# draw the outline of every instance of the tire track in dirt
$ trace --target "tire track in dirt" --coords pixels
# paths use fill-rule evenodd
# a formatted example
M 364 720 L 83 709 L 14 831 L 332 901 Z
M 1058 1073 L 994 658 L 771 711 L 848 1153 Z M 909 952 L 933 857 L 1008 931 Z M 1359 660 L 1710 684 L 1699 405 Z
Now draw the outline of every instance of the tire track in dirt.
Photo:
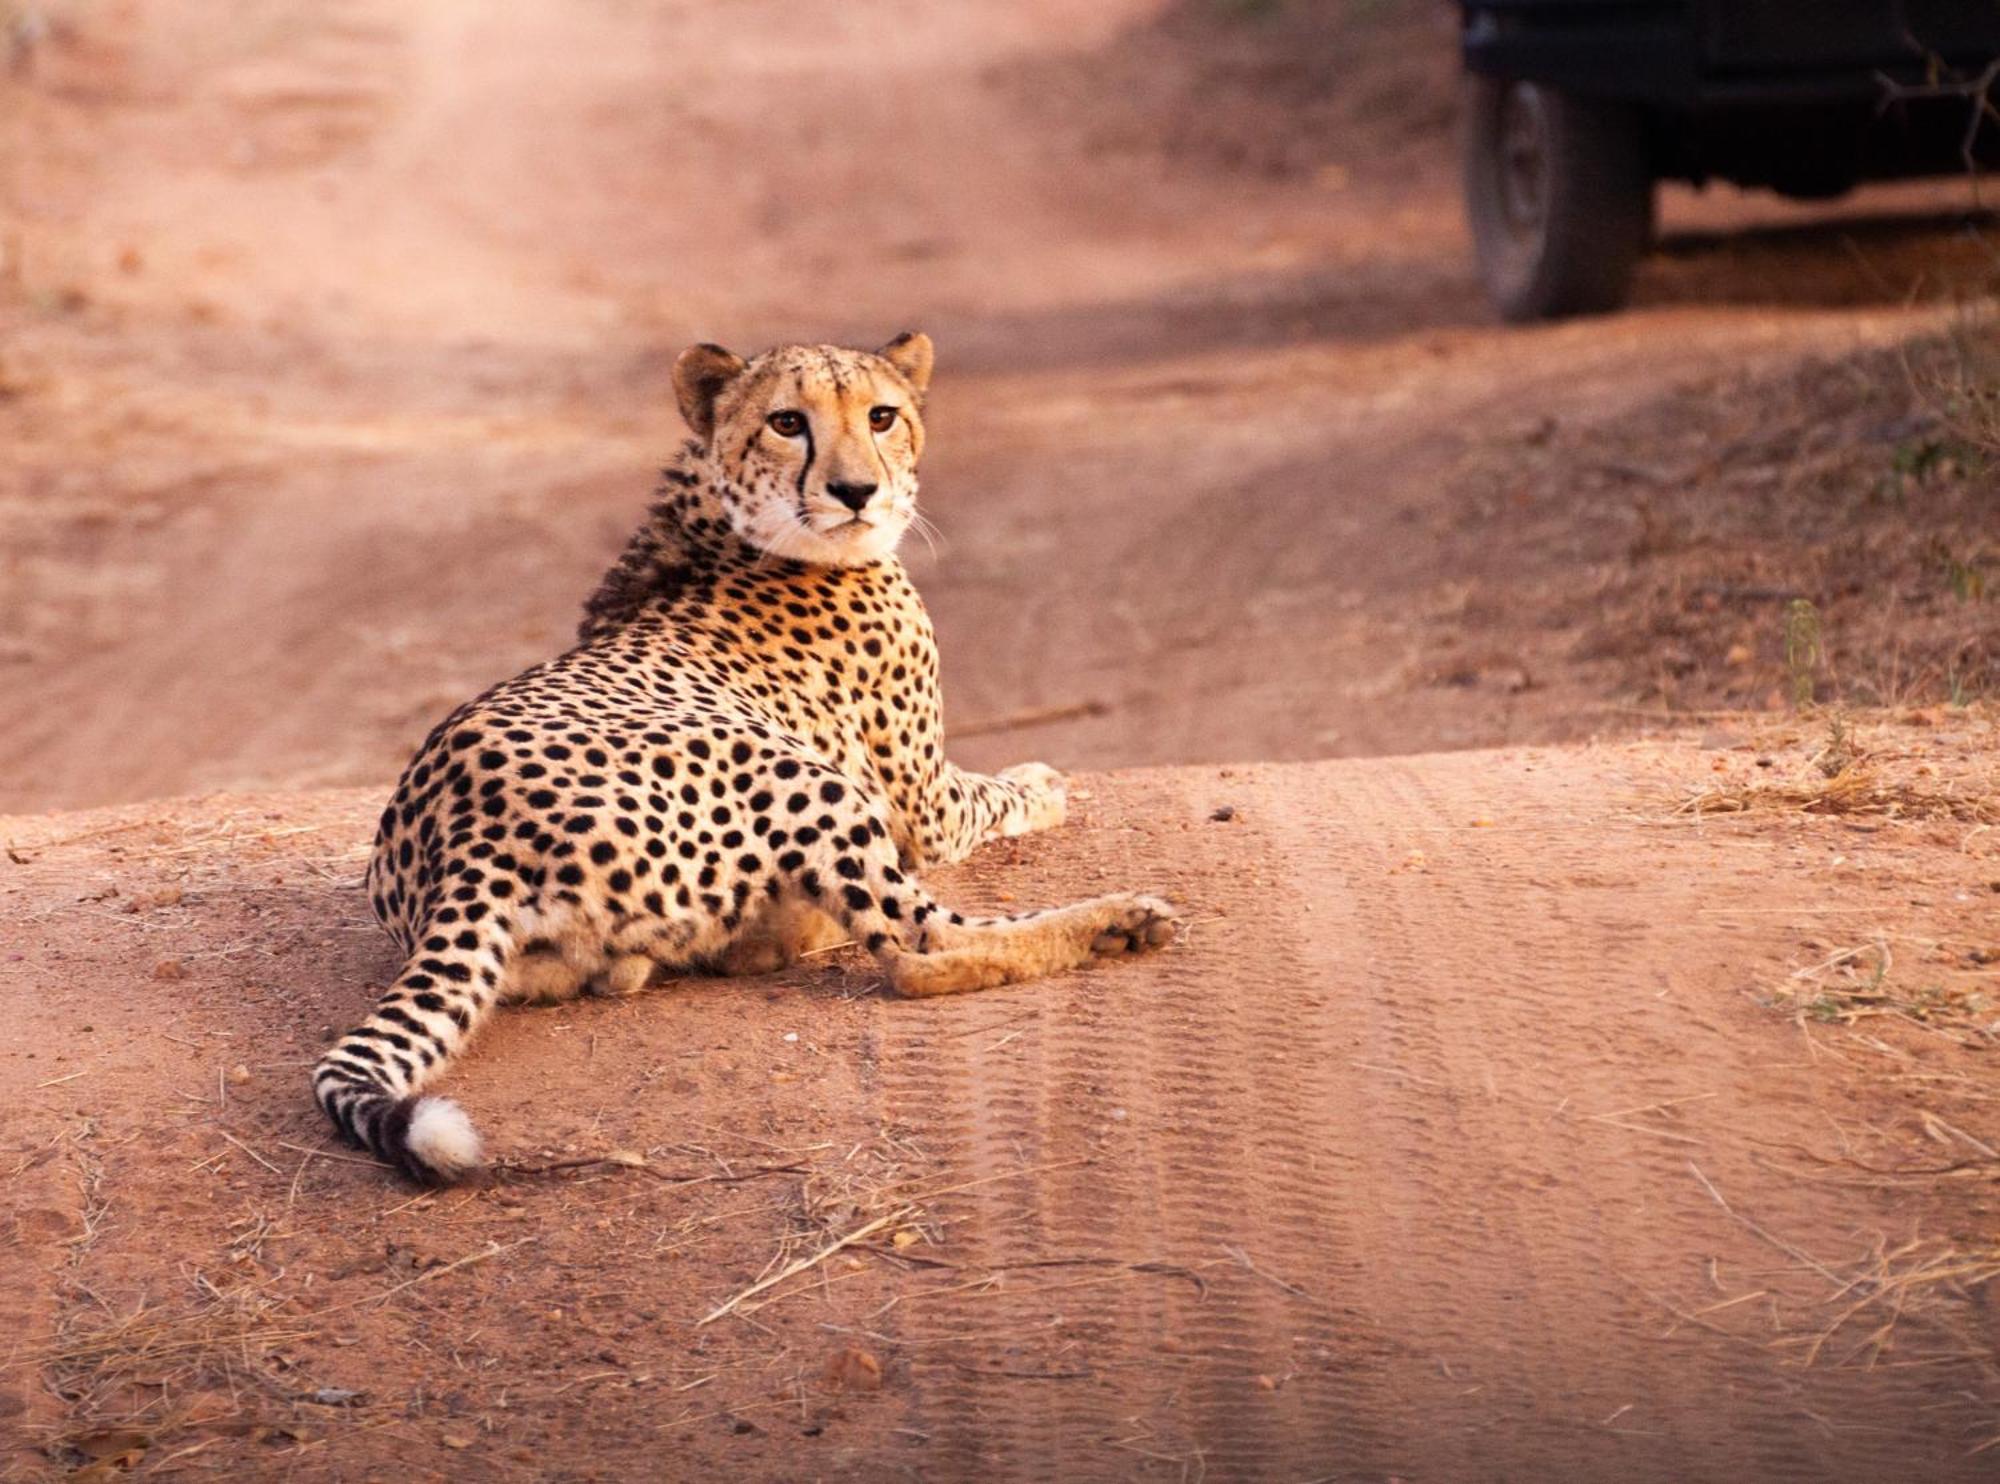
M 1353 1066 L 1351 1109 L 1373 1179 L 1363 1261 L 1395 1332 L 1412 1344 L 1401 1391 L 1429 1425 L 1406 1430 L 1385 1466 L 1450 1477 L 1559 1470 L 1577 1477 L 1684 1478 L 1723 1464 L 1768 1478 L 1872 1477 L 1909 1466 L 1913 1454 L 1878 1421 L 1922 1406 L 1923 1386 L 1833 1373 L 1806 1376 L 1778 1364 L 1793 1318 L 1739 1335 L 1668 1336 L 1674 1325 L 1659 1296 L 1698 1292 L 1704 1261 L 1726 1290 L 1681 1300 L 1684 1309 L 1765 1289 L 1810 1311 L 1814 1281 L 1733 1224 L 1705 1197 L 1690 1166 L 1780 1217 L 1775 1222 L 1837 1268 L 1860 1252 L 1868 1215 L 1825 1193 L 1775 1183 L 1757 1148 L 1814 1103 L 1819 1092 L 1739 1000 L 1762 946 L 1704 913 L 1753 894 L 1773 905 L 1797 890 L 1740 857 L 1704 872 L 1692 833 L 1647 826 L 1621 805 L 1630 788 L 1587 767 L 1537 771 L 1533 758 L 1435 759 L 1358 766 L 1338 795 L 1339 830 L 1305 799 L 1279 810 L 1273 856 L 1291 866 L 1306 901 L 1344 888 L 1360 899 L 1356 940 L 1320 943 L 1331 957 L 1368 965 L 1375 990 L 1350 1006 L 1372 1044 Z M 1824 1414 L 1871 1419 L 1845 1437 L 1820 1424 Z M 1683 1008 L 1677 990 L 1691 981 L 1709 991 Z M 1939 1447 L 1931 1467 L 1963 1466 L 1954 1449 Z
M 1768 905 L 1800 892 L 1754 858 L 1624 808 L 1633 790 L 1610 770 L 1508 754 L 1347 765 L 1333 788 L 1318 769 L 1247 768 L 1110 777 L 1076 830 L 1015 847 L 1019 863 L 980 877 L 1018 882 L 1022 900 L 1053 900 L 1122 882 L 1164 888 L 1189 908 L 1189 939 L 1163 959 L 1090 971 L 1059 983 L 883 1012 L 885 1100 L 905 1120 L 940 1119 L 961 1132 L 933 1147 L 942 1186 L 1040 1168 L 939 1203 L 960 1282 L 1029 1253 L 1099 1264 L 1107 1282 L 1063 1288 L 1016 1273 L 924 1303 L 922 1360 L 908 1367 L 910 1425 L 930 1434 L 938 1476 L 1292 1479 L 1345 1471 L 1434 1477 L 1865 1478 L 1922 1464 L 1944 1478 L 1967 1463 L 1950 1439 L 1914 1444 L 1904 1420 L 1950 1403 L 1918 1369 L 1895 1374 L 1784 1367 L 1826 1295 L 1817 1275 L 1777 1253 L 1711 1201 L 1692 1169 L 1838 1273 L 1897 1217 L 1842 1193 L 1776 1178 L 1758 1152 L 1768 1142 L 1813 1140 L 1821 1088 L 1779 1029 L 1741 1001 L 1767 931 L 1725 910 L 1753 891 Z M 1001 1025 L 1025 1009 L 1029 1028 L 1003 1049 L 961 1029 Z M 1733 1299 L 1732 1325 L 1676 1318 Z M 1117 1264 L 1168 1264 L 1195 1273 L 1196 1283 Z
M 1393 764 L 1365 770 L 1366 785 L 1343 790 L 1337 819 L 1283 820 L 1275 828 L 1281 857 L 1301 869 L 1300 895 L 1337 871 L 1336 856 L 1347 856 L 1347 891 L 1360 900 L 1347 936 L 1322 946 L 1352 993 L 1345 1006 L 1360 1037 L 1341 1068 L 1349 1128 L 1373 1167 L 1364 1198 L 1375 1208 L 1373 1251 L 1379 1263 L 1437 1275 L 1439 1323 L 1394 1325 L 1410 1347 L 1400 1361 L 1432 1372 L 1420 1381 L 1440 1428 L 1424 1437 L 1402 1436 L 1391 1465 L 1462 1477 L 1492 1466 L 1491 1442 L 1479 1435 L 1527 1409 L 1507 1334 L 1530 1276 L 1548 1257 L 1535 1240 L 1566 1246 L 1562 1229 L 1521 1231 L 1507 1219 L 1516 1204 L 1531 1214 L 1552 1178 L 1495 1137 L 1484 1110 L 1505 1098 L 1514 1069 L 1487 1056 L 1479 1026 L 1461 1010 L 1472 995 L 1513 995 L 1507 962 L 1550 965 L 1556 949 L 1536 911 L 1509 912 L 1502 958 L 1485 942 L 1489 884 L 1458 838 L 1481 807 Z M 1473 1312 L 1500 1317 L 1503 1333 L 1486 1347 L 1459 1351 L 1445 1338 Z M 1454 1255 L 1486 1251 L 1500 1277 L 1491 1294 L 1474 1294 L 1479 1280 Z M 1405 1287 L 1370 1262 L 1373 1289 Z M 1476 1409 L 1480 1419 L 1472 1428 L 1450 1425 L 1454 1417 Z M 1476 1181 L 1465 1177 L 1469 1150 L 1482 1166 Z M 1383 1295 L 1401 1310 L 1408 1294 Z M 1453 1406 L 1453 1391 L 1472 1406 Z
M 1230 934 L 1250 933 L 1266 946 L 1286 943 L 1284 900 L 1242 878 L 1221 895 L 1205 882 L 1198 912 L 1228 914 L 1196 923 L 1208 951 L 1090 972 L 1066 995 L 1032 987 L 1004 995 L 1032 1005 L 1040 1044 L 1022 1056 L 978 1055 L 978 1039 L 915 1032 L 888 1015 L 884 1067 L 899 1106 L 963 1092 L 972 1099 L 974 1124 L 997 1120 L 1006 1133 L 940 1151 L 948 1183 L 991 1178 L 1032 1150 L 1049 1164 L 1027 1204 L 1056 1218 L 1035 1255 L 1073 1264 L 1054 1280 L 978 1291 L 930 1311 L 937 1332 L 1057 1329 L 1062 1342 L 1019 1351 L 1010 1377 L 985 1387 L 913 1367 L 913 1414 L 950 1421 L 942 1459 L 948 1472 L 978 1466 L 1008 1478 L 1159 1476 L 1281 1477 L 1303 1454 L 1335 1458 L 1354 1452 L 1356 1420 L 1371 1411 L 1342 1395 L 1360 1376 L 1343 1358 L 1370 1345 L 1325 1297 L 1345 1249 L 1338 1216 L 1319 1195 L 1333 1175 L 1318 1150 L 1330 1019 L 1298 1016 L 1299 1000 L 1284 987 L 1308 982 L 1307 965 L 1290 950 L 1245 977 L 1214 965 Z M 1213 806 L 1156 779 L 1108 781 L 1101 811 L 1141 821 L 1200 821 Z M 1084 858 L 1065 889 L 1030 880 L 1035 898 L 1110 884 L 1136 846 L 1128 837 L 1078 834 Z M 961 1216 L 948 1247 L 993 1262 L 977 1210 Z M 1029 1374 L 1055 1393 L 1024 1406 L 1004 1393 Z M 1016 1421 L 992 1432 L 980 1420 L 995 1413 L 1044 1419 L 1026 1432 Z M 967 1019 L 994 996 L 925 1008 Z
M 926 1215 L 943 1223 L 940 1260 L 953 1266 L 932 1271 L 924 1286 L 944 1290 L 1034 1259 L 1044 1249 L 1043 1184 L 1016 1173 L 1040 1168 L 1040 1117 L 1034 1094 L 1039 1078 L 1001 1084 L 980 1074 L 981 1049 L 1001 1035 L 1040 1046 L 1034 1007 L 1015 1004 L 1012 994 L 973 1006 L 972 1016 L 940 1015 L 932 1005 L 891 1006 L 884 1012 L 884 1109 L 887 1122 L 917 1131 L 917 1144 L 933 1160 L 926 1188 L 965 1186 L 933 1203 Z M 945 1461 L 952 1470 L 979 1470 L 988 1453 L 1045 1460 L 1056 1444 L 1046 1414 L 1033 1411 L 981 1417 L 978 1372 L 991 1348 L 981 1337 L 992 1315 L 974 1301 L 938 1302 L 920 1296 L 894 1310 L 884 1332 L 906 1351 L 910 1391 L 930 1404 L 911 1408 L 910 1430 L 923 1438 L 925 1467 Z M 963 1333 L 975 1338 L 938 1347 L 936 1338 Z
M 1313 981 L 1287 895 L 1261 864 L 1239 875 L 1220 896 L 1209 883 L 1181 892 L 1210 951 L 1167 962 L 1163 1015 L 1146 1017 L 1152 1075 L 1134 1091 L 1149 1120 L 1170 1133 L 1170 1141 L 1140 1151 L 1164 1197 L 1170 1244 L 1190 1266 L 1209 1262 L 1210 1299 L 1182 1305 L 1178 1318 L 1191 1360 L 1184 1381 L 1194 1397 L 1187 1443 L 1198 1463 L 1227 1477 L 1280 1477 L 1303 1450 L 1324 1459 L 1348 1453 L 1355 1419 L 1364 1414 L 1332 1359 L 1340 1348 L 1366 1350 L 1367 1340 L 1335 1341 L 1335 1331 L 1355 1329 L 1329 1302 L 1349 1250 L 1341 1209 L 1321 1195 L 1332 1183 L 1322 1165 L 1325 1070 L 1336 1022 L 1299 1012 Z M 1140 801 L 1118 800 L 1126 817 L 1186 821 L 1196 829 L 1262 834 L 1254 825 L 1205 823 L 1212 810 L 1235 797 L 1234 785 L 1218 778 L 1213 799 L 1150 789 Z M 1235 944 L 1257 943 L 1255 963 L 1236 956 Z M 1270 859 L 1253 844 L 1253 860 Z M 1223 920 L 1199 922 L 1211 910 Z

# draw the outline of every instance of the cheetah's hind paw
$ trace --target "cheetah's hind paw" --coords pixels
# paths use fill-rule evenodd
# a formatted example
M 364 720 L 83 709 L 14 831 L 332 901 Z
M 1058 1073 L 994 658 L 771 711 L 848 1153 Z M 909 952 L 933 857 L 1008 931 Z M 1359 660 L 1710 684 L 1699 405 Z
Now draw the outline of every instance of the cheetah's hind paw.
M 1115 907 L 1091 944 L 1092 953 L 1102 956 L 1140 952 L 1165 946 L 1175 939 L 1177 932 L 1172 906 L 1160 898 L 1149 896 L 1134 896 Z

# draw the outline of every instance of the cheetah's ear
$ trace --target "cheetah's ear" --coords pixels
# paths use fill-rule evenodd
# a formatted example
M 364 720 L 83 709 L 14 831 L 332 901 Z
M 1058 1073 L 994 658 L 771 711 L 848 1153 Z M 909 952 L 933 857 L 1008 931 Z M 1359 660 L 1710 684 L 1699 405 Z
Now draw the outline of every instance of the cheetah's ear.
M 921 332 L 912 331 L 902 333 L 880 348 L 877 354 L 902 374 L 921 399 L 926 391 L 933 367 L 934 347 L 929 337 Z
M 681 352 L 674 365 L 673 380 L 679 409 L 690 429 L 705 443 L 714 432 L 715 406 L 718 395 L 747 367 L 743 359 L 722 347 L 711 343 L 700 343 Z

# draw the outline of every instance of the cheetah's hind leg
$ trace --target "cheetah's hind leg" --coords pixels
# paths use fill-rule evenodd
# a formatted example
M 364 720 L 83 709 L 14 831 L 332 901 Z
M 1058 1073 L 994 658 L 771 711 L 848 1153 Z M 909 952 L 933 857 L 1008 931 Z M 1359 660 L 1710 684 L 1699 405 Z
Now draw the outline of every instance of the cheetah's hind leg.
M 646 990 L 659 977 L 685 973 L 691 966 L 689 948 L 692 932 L 686 923 L 647 916 L 632 920 L 610 934 L 588 975 L 582 992 L 597 997 L 624 997 Z
M 934 913 L 926 924 L 921 951 L 893 950 L 885 953 L 892 987 L 904 996 L 928 996 L 986 988 L 1049 975 L 1105 957 L 1163 947 L 1174 939 L 1176 931 L 1171 905 L 1156 897 L 1130 893 L 1109 895 L 1014 917 L 969 919 L 945 912 Z
M 750 976 L 780 971 L 804 956 L 837 947 L 849 941 L 847 932 L 824 912 L 796 900 L 774 902 L 748 925 L 740 935 L 714 960 L 717 971 L 727 976 Z
M 501 1002 L 511 1004 L 555 1004 L 575 998 L 582 992 L 591 976 L 591 967 L 555 940 L 537 939 L 526 943 L 510 964 L 501 989 Z
M 609 958 L 603 970 L 589 979 L 584 988 L 585 994 L 604 997 L 621 997 L 638 993 L 646 988 L 651 981 L 656 965 L 653 958 L 643 953 L 618 953 Z

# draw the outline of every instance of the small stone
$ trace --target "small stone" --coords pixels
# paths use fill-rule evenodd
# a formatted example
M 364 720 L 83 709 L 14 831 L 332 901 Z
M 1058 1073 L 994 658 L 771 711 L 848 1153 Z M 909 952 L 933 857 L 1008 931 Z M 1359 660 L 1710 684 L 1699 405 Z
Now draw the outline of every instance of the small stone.
M 250 1082 L 252 1074 L 246 1064 L 238 1063 L 231 1067 L 227 1073 L 227 1080 L 231 1085 L 241 1086 Z
M 880 1362 L 873 1354 L 855 1345 L 849 1345 L 829 1356 L 823 1372 L 826 1383 L 836 1389 L 859 1391 L 879 1390 L 882 1384 L 882 1370 Z

